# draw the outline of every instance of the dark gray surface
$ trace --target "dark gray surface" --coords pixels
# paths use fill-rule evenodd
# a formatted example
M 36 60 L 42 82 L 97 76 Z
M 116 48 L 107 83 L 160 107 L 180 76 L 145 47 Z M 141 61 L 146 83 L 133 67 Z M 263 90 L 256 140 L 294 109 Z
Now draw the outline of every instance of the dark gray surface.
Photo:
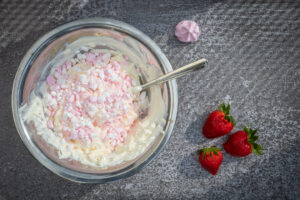
M 249 0 L 245 3 L 228 1 L 159 1 L 130 1 L 124 0 L 103 2 L 99 1 L 45 1 L 37 2 L 0 0 L 0 85 L 1 89 L 0 114 L 0 199 L 157 199 L 264 199 L 300 199 L 299 143 L 300 134 L 300 1 L 289 2 L 274 0 L 266 2 Z M 97 16 L 107 17 L 124 21 L 141 30 L 152 38 L 161 48 L 175 68 L 202 57 L 209 59 L 209 66 L 199 73 L 178 79 L 179 97 L 179 106 L 177 122 L 172 136 L 166 147 L 159 156 L 139 173 L 127 179 L 103 185 L 89 185 L 73 183 L 54 175 L 35 160 L 23 144 L 16 131 L 11 114 L 10 98 L 13 79 L 19 63 L 26 51 L 40 36 L 61 24 L 77 19 Z M 222 145 L 226 137 L 213 140 L 206 139 L 202 136 L 201 128 L 207 115 L 223 101 L 230 101 L 233 109 L 232 113 L 238 122 L 236 130 L 250 123 L 259 129 L 260 142 L 265 149 L 263 156 L 251 155 L 245 158 L 233 158 L 226 154 L 218 175 L 212 176 L 199 166 L 194 151 L 205 145 Z M 173 35 L 175 25 L 182 19 L 192 19 L 199 23 L 201 31 L 200 40 L 193 44 L 182 44 Z

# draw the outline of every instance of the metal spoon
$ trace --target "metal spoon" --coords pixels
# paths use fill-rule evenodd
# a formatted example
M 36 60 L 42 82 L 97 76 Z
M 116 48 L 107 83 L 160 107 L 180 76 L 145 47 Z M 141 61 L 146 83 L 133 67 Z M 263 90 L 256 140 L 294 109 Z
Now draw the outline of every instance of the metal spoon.
M 187 74 L 198 70 L 204 68 L 207 62 L 207 60 L 203 58 L 199 60 L 181 67 L 158 78 L 151 81 L 140 86 L 138 86 L 139 88 L 139 90 L 143 90 L 154 85 L 162 83 L 170 80 Z

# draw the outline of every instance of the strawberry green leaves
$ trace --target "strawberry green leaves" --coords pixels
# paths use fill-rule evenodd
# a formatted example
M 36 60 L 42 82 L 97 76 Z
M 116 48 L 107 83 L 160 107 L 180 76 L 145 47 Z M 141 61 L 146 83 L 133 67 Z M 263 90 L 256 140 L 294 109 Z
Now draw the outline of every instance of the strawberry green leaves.
M 198 156 L 199 155 L 203 152 L 202 159 L 204 159 L 206 154 L 209 153 L 211 158 L 212 154 L 212 153 L 216 155 L 217 156 L 218 156 L 218 152 L 222 151 L 218 148 L 214 146 L 210 146 L 212 147 L 206 148 L 205 147 L 197 151 Z
M 233 123 L 233 127 L 234 125 L 235 127 L 236 123 L 234 119 L 230 114 L 230 104 L 227 104 L 227 107 L 223 102 L 220 106 L 219 110 L 220 108 L 220 112 L 221 110 L 225 115 L 225 117 L 224 118 L 228 121 Z
M 227 104 L 227 106 L 223 103 L 221 104 L 219 109 L 223 112 L 226 114 L 224 115 L 229 115 L 230 109 L 230 104 Z
M 253 153 L 260 155 L 262 155 L 261 149 L 262 150 L 263 150 L 262 146 L 256 143 L 253 143 L 252 150 Z
M 257 129 L 253 130 L 250 126 L 250 128 L 247 128 L 245 125 L 244 129 L 244 133 L 245 131 L 248 135 L 248 141 L 251 145 L 252 149 L 252 152 L 259 155 L 263 155 L 262 154 L 261 150 L 263 150 L 262 146 L 258 144 L 255 141 L 259 138 L 257 137 L 259 136 L 255 135 L 257 131 Z
M 232 122 L 235 127 L 236 123 L 233 117 L 229 115 L 226 115 L 225 118 L 227 121 Z

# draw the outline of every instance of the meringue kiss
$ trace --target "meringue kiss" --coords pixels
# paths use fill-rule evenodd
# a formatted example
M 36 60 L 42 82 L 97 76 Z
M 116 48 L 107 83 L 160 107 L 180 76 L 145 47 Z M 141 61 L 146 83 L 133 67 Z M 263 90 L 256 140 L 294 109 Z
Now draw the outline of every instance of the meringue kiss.
M 183 20 L 176 25 L 175 32 L 176 37 L 182 42 L 193 42 L 197 41 L 200 34 L 200 32 L 198 24 L 196 22 L 189 20 Z

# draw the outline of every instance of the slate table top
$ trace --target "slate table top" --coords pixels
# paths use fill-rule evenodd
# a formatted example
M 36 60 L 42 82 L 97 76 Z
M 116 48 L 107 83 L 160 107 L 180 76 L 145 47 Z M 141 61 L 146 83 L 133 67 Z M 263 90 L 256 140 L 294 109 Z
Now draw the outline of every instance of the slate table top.
M 0 85 L 1 89 L 0 108 L 0 199 L 161 199 L 300 199 L 300 165 L 299 161 L 300 121 L 300 1 L 289 1 L 273 0 L 265 1 L 251 0 L 247 1 L 177 0 L 132 1 L 128 0 L 106 1 L 78 0 L 69 1 L 34 1 L 0 0 Z M 202 57 L 209 61 L 209 66 L 198 73 L 178 79 L 179 107 L 176 124 L 170 140 L 160 155 L 139 173 L 126 179 L 106 184 L 83 184 L 73 183 L 57 176 L 48 170 L 33 158 L 20 139 L 13 122 L 10 99 L 13 80 L 19 64 L 27 49 L 41 36 L 57 26 L 73 20 L 97 16 L 106 17 L 123 21 L 136 27 L 151 37 L 167 56 L 174 69 Z M 236 131 L 249 124 L 259 129 L 259 143 L 264 147 L 263 156 L 250 155 L 244 158 L 235 158 L 224 153 L 224 160 L 217 175 L 213 177 L 199 166 L 195 152 L 200 147 L 214 145 L 221 147 L 227 137 L 210 140 L 204 138 L 201 131 L 205 119 L 210 111 L 215 109 L 223 101 L 231 103 L 233 116 L 237 119 Z M 174 36 L 174 28 L 179 21 L 184 19 L 191 19 L 199 24 L 201 32 L 198 42 L 191 44 L 180 43 Z

